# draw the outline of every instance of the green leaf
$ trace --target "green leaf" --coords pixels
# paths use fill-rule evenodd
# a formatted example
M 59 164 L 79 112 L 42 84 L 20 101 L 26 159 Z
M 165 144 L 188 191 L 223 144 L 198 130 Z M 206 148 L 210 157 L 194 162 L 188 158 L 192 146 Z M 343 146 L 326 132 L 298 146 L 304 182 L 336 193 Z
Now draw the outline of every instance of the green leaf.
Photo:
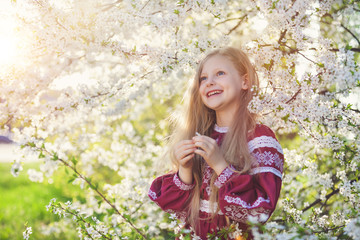
M 353 47 L 352 46 L 347 44 L 345 48 L 347 50 L 351 50 Z
M 288 114 L 280 119 L 285 120 L 283 121 L 287 122 L 289 117 L 290 117 L 290 114 Z
M 55 151 L 53 154 L 53 157 L 50 159 L 55 161 L 59 159 L 57 154 Z
M 71 161 L 74 165 L 75 167 L 77 163 L 78 162 L 74 156 L 71 158 Z
M 179 15 L 180 14 L 179 10 L 175 9 L 174 12 L 175 14 Z
M 42 151 L 41 151 L 38 156 L 39 159 L 44 158 L 45 158 L 45 156 Z
M 70 178 L 69 179 L 67 182 L 69 185 L 71 183 L 76 179 L 72 177 Z
M 350 110 L 352 106 L 353 105 L 349 103 L 346 107 L 346 110 Z
M 322 68 L 324 68 L 324 64 L 322 63 L 318 63 L 317 65 Z

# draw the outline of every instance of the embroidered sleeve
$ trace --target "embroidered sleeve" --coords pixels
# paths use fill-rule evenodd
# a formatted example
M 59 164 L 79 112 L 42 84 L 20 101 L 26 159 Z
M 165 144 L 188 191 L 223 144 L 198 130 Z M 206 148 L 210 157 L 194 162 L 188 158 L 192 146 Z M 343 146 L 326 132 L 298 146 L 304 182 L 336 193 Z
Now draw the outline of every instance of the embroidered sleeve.
M 187 211 L 188 201 L 191 195 L 194 184 L 190 185 L 183 183 L 176 173 L 172 174 L 169 174 L 156 178 L 152 183 L 148 193 L 149 198 L 157 204 L 163 210 L 170 213 L 176 214 L 176 216 L 183 218 L 186 211 Z
M 249 150 L 253 157 L 254 157 L 255 161 L 251 170 L 251 174 L 265 173 L 266 172 L 272 173 L 282 179 L 283 166 L 284 162 L 283 151 L 273 132 L 266 126 L 262 126 L 257 132 L 254 138 L 253 138 L 248 142 L 248 146 Z
M 280 193 L 282 180 L 283 162 L 284 162 L 282 149 L 275 137 L 274 133 L 268 128 L 264 126 L 257 129 L 256 133 L 252 137 L 248 143 L 249 149 L 255 160 L 251 170 L 249 174 L 240 174 L 231 170 L 231 168 L 224 170 L 215 182 L 219 188 L 219 205 L 222 212 L 234 221 L 243 222 L 250 220 L 255 220 L 261 222 L 266 222 L 275 209 Z
M 192 185 L 186 184 L 183 182 L 181 180 L 178 175 L 179 174 L 174 174 L 173 181 L 176 186 L 180 189 L 186 191 L 188 191 L 194 188 L 195 184 L 190 184 Z
M 234 173 L 232 177 L 219 189 L 219 205 L 222 213 L 226 215 L 233 220 L 240 222 L 247 222 L 249 219 L 261 222 L 266 222 L 275 208 L 280 194 L 281 184 L 281 179 L 272 173 L 268 172 L 260 173 L 255 176 L 247 174 L 242 174 Z
M 218 176 L 214 183 L 215 186 L 219 188 L 221 188 L 231 177 L 234 173 L 233 169 L 235 169 L 231 166 L 230 166 L 226 168 L 225 168 L 222 173 Z

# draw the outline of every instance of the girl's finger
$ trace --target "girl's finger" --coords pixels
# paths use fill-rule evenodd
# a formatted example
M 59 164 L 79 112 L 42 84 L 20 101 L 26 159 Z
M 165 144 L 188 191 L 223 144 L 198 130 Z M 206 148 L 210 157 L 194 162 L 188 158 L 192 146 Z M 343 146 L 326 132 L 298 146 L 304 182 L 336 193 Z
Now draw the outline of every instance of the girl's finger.
M 187 142 L 183 141 L 176 145 L 176 149 L 186 149 L 194 146 L 194 141 L 192 140 L 187 140 L 185 141 Z
M 206 160 L 207 159 L 207 155 L 206 152 L 200 149 L 196 149 L 194 152 L 202 157 Z
M 210 147 L 208 143 L 206 142 L 202 142 L 198 141 L 200 142 L 195 142 L 195 146 L 198 147 L 199 147 L 206 152 L 210 149 Z
M 213 139 L 209 137 L 205 136 L 195 136 L 194 138 L 193 136 L 193 141 L 194 139 L 195 143 L 198 142 L 202 142 L 206 143 L 210 146 L 213 145 L 217 145 L 216 141 Z
M 180 164 L 182 165 L 186 165 L 189 161 L 190 160 L 194 157 L 194 154 L 191 154 L 187 156 L 179 161 Z
M 190 144 L 179 146 L 175 148 L 175 152 L 181 152 L 185 151 L 189 149 L 195 148 L 195 144 L 193 143 L 191 144 Z
M 179 156 L 179 159 L 183 159 L 184 158 L 188 155 L 192 153 L 193 153 L 196 148 L 191 148 L 189 149 L 188 149 L 184 151 L 180 152 L 178 156 Z
M 180 145 L 175 147 L 175 152 L 180 152 L 184 151 L 188 149 L 195 148 L 195 144 L 193 142 L 192 144 Z
M 179 142 L 176 144 L 177 146 L 191 144 L 193 143 L 193 140 L 191 139 L 189 140 L 183 140 Z

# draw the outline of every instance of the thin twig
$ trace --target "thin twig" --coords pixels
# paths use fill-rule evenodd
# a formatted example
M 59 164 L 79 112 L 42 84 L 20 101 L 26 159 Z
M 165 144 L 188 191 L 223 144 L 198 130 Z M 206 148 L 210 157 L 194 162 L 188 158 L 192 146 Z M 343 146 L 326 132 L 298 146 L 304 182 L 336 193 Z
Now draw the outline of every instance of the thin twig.
M 296 99 L 297 95 L 301 92 L 301 88 L 299 88 L 299 89 L 289 100 L 285 102 L 287 104 Z
M 243 20 L 247 18 L 247 15 L 242 16 L 244 17 L 238 18 L 240 19 L 238 23 L 231 29 L 229 31 L 226 35 L 229 35 L 240 26 L 243 21 Z
M 355 34 L 351 31 L 342 23 L 341 22 L 341 27 L 342 27 L 349 33 L 353 36 L 358 43 L 358 45 L 360 45 L 360 41 Z
M 308 210 L 314 206 L 318 204 L 322 201 L 321 199 L 317 199 L 308 206 L 303 209 L 302 208 L 302 212 L 304 212 Z M 333 190 L 333 191 L 325 196 L 326 200 L 326 201 L 334 195 L 338 193 L 339 193 L 340 189 L 338 188 L 334 189 Z M 351 179 L 350 184 L 356 181 L 357 180 L 352 180 Z
M 140 12 L 144 9 L 151 0 L 148 0 L 139 11 Z
M 316 200 L 308 206 L 303 209 L 302 208 L 302 212 L 304 212 L 308 210 L 322 201 L 321 199 L 318 199 Z M 328 199 L 331 198 L 331 197 L 339 192 L 339 189 L 334 189 L 333 191 L 325 196 L 327 200 Z
M 116 5 L 116 4 L 121 2 L 123 0 L 117 0 L 116 2 L 102 5 L 103 9 L 102 7 L 101 11 L 106 11 L 110 9 Z
M 223 24 L 229 21 L 239 20 L 240 19 L 244 17 L 239 17 L 241 18 L 229 18 L 221 22 L 216 23 L 215 26 L 217 26 L 221 24 Z
M 312 233 L 321 233 L 326 232 L 326 233 L 330 231 L 333 231 L 344 227 L 347 225 L 343 225 L 339 226 L 336 226 L 338 227 L 324 229 L 321 231 L 315 231 Z
M 87 224 L 85 223 L 90 224 L 84 220 L 81 216 L 79 216 L 72 212 L 67 209 L 66 209 L 61 206 L 59 207 L 68 213 L 76 217 L 84 223 Z M 111 239 L 112 238 L 108 237 L 102 233 L 100 232 L 95 228 L 94 229 L 94 230 L 105 238 L 107 239 Z M 87 235 L 92 239 L 93 239 L 91 235 L 92 234 L 89 234 L 86 230 Z
M 73 172 L 87 183 L 103 200 L 115 210 L 117 214 L 127 222 L 132 228 L 136 230 L 136 232 L 140 234 L 144 239 L 147 239 L 145 235 L 128 219 L 123 215 L 122 215 L 116 207 L 116 206 L 111 203 L 97 188 L 97 187 L 92 184 L 88 179 L 79 173 L 75 167 L 70 165 L 69 163 L 64 160 L 60 158 L 56 159 L 63 163 L 66 167 L 69 167 Z M 50 155 L 53 155 L 45 149 L 36 148 L 39 150 L 44 151 Z
M 351 48 L 347 50 L 355 52 L 360 52 L 360 48 Z M 340 49 L 333 48 L 328 50 L 331 50 L 329 51 L 338 52 L 339 50 Z
M 304 55 L 304 54 L 299 51 L 301 50 L 295 49 L 287 45 L 283 45 L 286 47 L 290 49 L 295 52 L 296 52 L 302 56 L 306 59 L 313 63 L 317 65 L 317 63 L 313 60 L 312 60 Z

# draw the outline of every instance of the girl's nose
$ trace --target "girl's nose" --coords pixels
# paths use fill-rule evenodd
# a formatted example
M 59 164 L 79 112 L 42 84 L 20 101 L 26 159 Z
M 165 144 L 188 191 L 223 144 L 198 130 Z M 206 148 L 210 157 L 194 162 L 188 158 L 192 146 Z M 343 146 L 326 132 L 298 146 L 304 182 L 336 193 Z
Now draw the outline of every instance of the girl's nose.
M 210 86 L 214 85 L 214 77 L 209 77 L 206 82 L 206 86 Z

